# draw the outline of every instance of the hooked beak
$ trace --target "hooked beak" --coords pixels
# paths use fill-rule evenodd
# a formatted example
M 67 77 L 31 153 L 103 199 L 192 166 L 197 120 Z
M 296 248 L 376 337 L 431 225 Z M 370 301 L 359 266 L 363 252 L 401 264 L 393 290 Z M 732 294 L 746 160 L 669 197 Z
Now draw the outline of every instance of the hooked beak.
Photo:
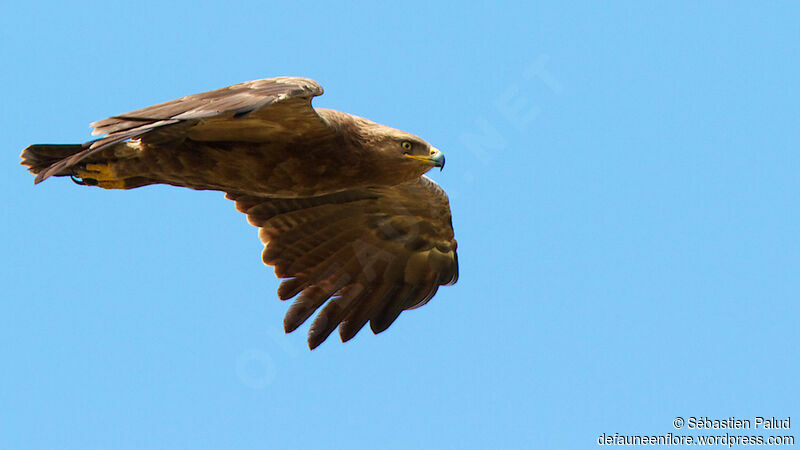
M 406 154 L 405 156 L 411 158 L 427 162 L 433 164 L 433 167 L 439 167 L 440 171 L 443 170 L 445 163 L 445 158 L 443 153 L 437 149 L 431 146 L 430 156 L 422 156 Z
M 445 158 L 443 153 L 437 149 L 436 148 L 432 148 L 432 152 L 434 152 L 431 157 L 431 161 L 433 161 L 434 165 L 434 167 L 439 167 L 441 172 L 442 171 L 445 165 Z

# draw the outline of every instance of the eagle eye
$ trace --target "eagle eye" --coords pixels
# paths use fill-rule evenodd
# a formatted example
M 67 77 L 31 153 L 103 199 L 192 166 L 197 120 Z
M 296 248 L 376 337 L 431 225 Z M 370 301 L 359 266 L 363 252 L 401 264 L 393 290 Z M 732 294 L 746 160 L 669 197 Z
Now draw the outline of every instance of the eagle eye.
M 402 148 L 406 150 L 410 150 L 412 149 L 412 145 L 411 142 L 407 141 L 403 141 L 401 144 Z

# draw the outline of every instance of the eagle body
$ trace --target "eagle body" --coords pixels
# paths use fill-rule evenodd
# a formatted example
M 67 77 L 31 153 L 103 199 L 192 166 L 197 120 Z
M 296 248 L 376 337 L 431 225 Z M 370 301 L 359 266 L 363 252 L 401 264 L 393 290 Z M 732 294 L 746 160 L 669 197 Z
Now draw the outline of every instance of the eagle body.
M 279 197 L 296 197 L 320 195 L 360 187 L 396 184 L 422 176 L 426 168 L 415 165 L 396 167 L 383 163 L 382 153 L 370 151 L 376 130 L 401 133 L 396 130 L 347 113 L 332 110 L 316 109 L 332 130 L 310 137 L 285 139 L 257 140 L 252 129 L 258 126 L 255 120 L 236 130 L 243 135 L 251 137 L 252 141 L 215 140 L 215 135 L 206 130 L 183 135 L 119 142 L 87 157 L 84 162 L 102 162 L 108 165 L 114 180 L 123 181 L 125 189 L 152 184 L 168 184 L 202 190 L 218 190 L 226 192 L 246 192 Z M 228 138 L 229 130 L 222 137 Z
M 93 123 L 94 133 L 105 136 L 83 144 L 35 144 L 22 151 L 23 164 L 36 176 L 37 183 L 51 176 L 69 176 L 79 184 L 111 189 L 130 189 L 157 183 L 225 193 L 260 231 L 259 235 L 265 246 L 262 259 L 284 280 L 277 293 L 282 300 L 297 297 L 284 318 L 284 330 L 291 332 L 322 307 L 309 331 L 309 345 L 313 350 L 338 326 L 343 342 L 352 338 L 368 321 L 374 333 L 385 330 L 402 311 L 422 305 L 435 294 L 439 286 L 456 283 L 458 267 L 448 199 L 443 190 L 423 174 L 433 167 L 444 167 L 443 154 L 418 137 L 344 112 L 311 107 L 311 99 L 323 90 L 313 79 L 281 77 L 247 82 L 158 104 Z

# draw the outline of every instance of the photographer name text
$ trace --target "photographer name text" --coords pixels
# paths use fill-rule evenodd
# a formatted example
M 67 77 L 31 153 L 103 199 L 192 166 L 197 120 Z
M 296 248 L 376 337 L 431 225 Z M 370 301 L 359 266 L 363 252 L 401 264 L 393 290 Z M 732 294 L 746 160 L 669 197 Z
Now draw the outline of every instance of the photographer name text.
M 721 418 L 714 418 L 703 416 L 698 417 L 692 416 L 685 419 L 685 426 L 682 418 L 677 418 L 674 424 L 676 428 L 699 429 L 791 429 L 791 417 L 782 418 L 757 416 L 750 419 L 743 419 L 735 417 Z

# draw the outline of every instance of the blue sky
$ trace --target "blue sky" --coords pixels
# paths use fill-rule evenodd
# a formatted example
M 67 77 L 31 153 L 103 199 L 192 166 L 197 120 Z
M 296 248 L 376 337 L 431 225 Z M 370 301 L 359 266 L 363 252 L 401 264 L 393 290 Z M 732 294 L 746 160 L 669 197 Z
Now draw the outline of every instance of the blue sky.
M 403 2 L 393 6 L 355 3 L 225 2 L 222 6 L 196 2 L 79 3 L 27 1 L 0 4 L 2 171 L 0 346 L 0 448 L 72 449 L 209 448 L 593 448 L 600 433 L 667 434 L 675 417 L 800 416 L 798 349 L 800 140 L 800 6 L 791 2 L 656 2 L 526 3 Z M 35 186 L 17 156 L 30 143 L 86 141 L 91 121 L 188 94 L 247 80 L 280 75 L 303 75 L 319 81 L 327 91 L 314 104 L 353 113 L 420 135 L 447 154 L 447 169 L 431 175 L 450 195 L 461 270 L 458 285 L 442 289 L 426 307 L 403 314 L 388 331 L 375 337 L 366 330 L 344 345 L 334 336 L 312 353 L 305 346 L 308 324 L 288 336 L 281 331 L 287 304 L 277 300 L 273 271 L 261 265 L 257 232 L 222 194 L 154 186 L 125 192 L 85 188 L 57 178 Z

